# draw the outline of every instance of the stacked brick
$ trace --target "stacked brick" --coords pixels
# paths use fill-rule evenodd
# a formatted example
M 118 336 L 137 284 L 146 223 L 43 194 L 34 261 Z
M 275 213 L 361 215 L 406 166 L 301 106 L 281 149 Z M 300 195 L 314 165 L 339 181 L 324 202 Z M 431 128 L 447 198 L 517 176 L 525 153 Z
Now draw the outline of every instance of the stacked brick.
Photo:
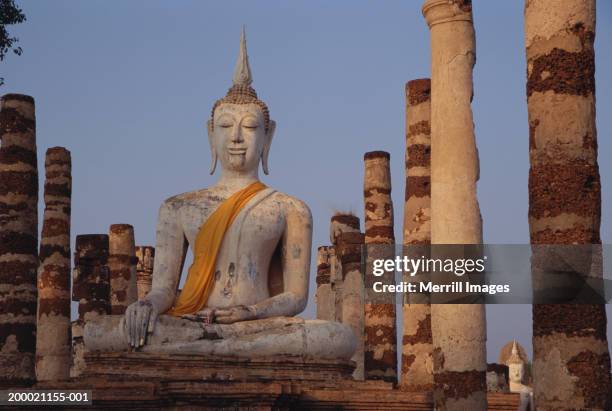
M 394 216 L 391 195 L 390 154 L 383 151 L 367 152 L 364 157 L 365 169 L 364 178 L 365 230 L 365 241 L 368 259 L 377 258 L 394 258 Z M 364 359 L 365 380 L 382 380 L 393 383 L 397 383 L 397 335 L 395 301 L 395 295 L 386 293 L 375 298 L 366 298 L 364 308 L 364 332 L 365 336 Z M 388 273 L 381 277 L 375 277 L 370 273 L 366 273 L 365 284 L 366 294 L 371 290 L 373 281 L 383 281 L 386 285 L 395 283 L 394 273 Z M 370 267 L 370 263 L 365 266 Z
M 330 268 L 330 280 L 332 288 L 334 300 L 334 309 L 335 313 L 334 320 L 339 322 L 343 322 L 342 313 L 343 278 L 342 267 L 337 248 L 340 234 L 344 232 L 354 232 L 358 233 L 360 230 L 360 223 L 359 218 L 351 214 L 345 213 L 338 213 L 332 217 L 330 224 L 330 241 L 332 245 L 328 248 Z
M 336 308 L 336 319 L 351 327 L 357 339 L 356 351 L 351 359 L 356 362 L 356 368 L 353 374 L 353 379 L 364 380 L 364 292 L 363 277 L 361 273 L 361 251 L 364 241 L 364 236 L 360 231 L 360 222 L 358 217 L 350 214 L 337 214 L 332 217 L 330 227 L 330 236 L 335 255 L 330 270 L 335 278 Z
M 418 79 L 410 81 L 406 84 L 406 148 L 405 163 L 406 177 L 403 234 L 403 241 L 406 253 L 417 258 L 429 252 L 428 247 L 431 242 L 431 164 L 430 160 L 431 140 L 430 110 L 431 106 L 431 79 Z M 431 308 L 427 296 L 418 295 L 423 301 L 405 301 L 403 307 L 403 324 L 401 370 L 401 389 L 412 392 L 431 391 L 433 387 L 433 368 L 432 355 L 433 349 L 431 329 Z M 410 277 L 405 275 L 404 281 L 411 281 Z
M 316 282 L 317 286 L 316 295 L 317 319 L 328 320 L 335 320 L 335 295 L 334 297 L 331 281 L 330 250 L 330 246 L 322 246 L 318 248 L 317 257 L 317 267 Z
M 595 0 L 567 0 L 561 8 L 554 0 L 532 0 L 525 4 L 525 30 L 527 65 L 527 89 L 530 163 L 529 182 L 529 218 L 531 243 L 535 245 L 550 244 L 600 244 L 601 188 L 597 157 L 597 140 L 595 118 L 594 40 L 595 36 Z M 604 306 L 595 304 L 565 305 L 559 304 L 551 305 L 535 304 L 533 308 L 533 349 L 534 395 L 537 409 L 605 409 L 610 385 L 610 360 L 606 331 L 606 315 Z M 594 257 L 585 255 L 586 260 Z
M 38 381 L 64 380 L 69 378 L 70 370 L 71 342 L 70 307 L 71 303 L 70 290 L 71 279 L 70 264 L 70 228 L 71 206 L 71 156 L 69 151 L 61 147 L 55 147 L 47 150 L 45 162 L 45 173 L 46 177 L 44 189 L 45 210 L 40 245 L 40 264 L 38 272 L 38 301 L 36 355 L 36 376 Z
M 139 300 L 143 299 L 150 291 L 152 287 L 152 275 L 154 266 L 155 248 L 150 246 L 136 246 L 135 252 L 137 260 L 136 271 L 136 277 L 138 296 Z
M 110 307 L 112 315 L 120 315 L 124 314 L 126 309 L 129 305 L 137 300 L 136 267 L 137 261 L 135 251 L 134 231 L 132 226 L 127 224 L 115 224 L 110 226 L 109 235 L 109 246 L 108 265 L 110 276 Z
M 71 370 L 71 377 L 77 377 L 82 373 L 85 367 L 84 360 L 83 329 L 86 321 L 94 319 L 101 315 L 110 314 L 110 279 L 108 266 L 109 244 L 109 236 L 102 234 L 91 234 L 76 236 L 73 278 L 73 301 L 78 301 L 78 319 L 72 323 L 73 362 Z
M 0 154 L 0 368 L 2 372 L 0 380 L 9 384 L 29 383 L 35 376 L 36 311 L 37 303 L 38 236 L 38 178 L 36 144 L 35 104 L 33 97 L 17 94 L 7 94 L 0 99 L 0 137 L 1 141 Z

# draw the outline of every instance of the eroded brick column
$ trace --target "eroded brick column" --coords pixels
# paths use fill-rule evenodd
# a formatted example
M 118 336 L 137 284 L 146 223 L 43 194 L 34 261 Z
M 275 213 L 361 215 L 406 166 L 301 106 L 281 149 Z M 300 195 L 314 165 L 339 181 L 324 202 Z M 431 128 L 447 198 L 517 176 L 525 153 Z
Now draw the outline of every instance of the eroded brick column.
M 104 234 L 90 234 L 76 236 L 74 269 L 73 274 L 73 301 L 78 301 L 78 308 L 79 318 L 72 323 L 73 352 L 72 350 L 73 363 L 71 370 L 71 377 L 78 377 L 85 368 L 84 359 L 83 330 L 85 322 L 110 313 L 110 287 L 108 263 L 109 245 L 109 236 Z
M 527 61 L 527 89 L 530 157 L 529 190 L 530 205 L 529 210 L 531 244 L 600 244 L 601 187 L 597 158 L 597 140 L 595 118 L 594 42 L 595 34 L 595 0 L 564 0 L 562 8 L 553 0 L 532 0 L 525 3 L 525 34 Z M 603 305 L 533 305 L 533 366 L 535 402 L 538 410 L 606 409 L 606 399 L 610 384 L 610 359 L 607 342 L 605 309 Z
M 115 224 L 110 226 L 109 235 L 109 249 L 108 266 L 110 273 L 110 293 L 111 315 L 123 315 L 127 306 L 138 299 L 136 280 L 136 262 L 134 233 L 133 226 L 126 224 Z
M 356 338 L 356 350 L 352 358 L 357 365 L 352 377 L 357 380 L 364 380 L 364 299 L 363 278 L 361 272 L 361 248 L 364 243 L 364 236 L 360 231 L 360 222 L 358 217 L 348 214 L 337 214 L 332 217 L 330 229 L 330 236 L 335 249 L 335 254 L 339 264 L 341 283 L 339 290 L 341 294 L 337 302 L 337 307 L 341 312 L 339 316 L 341 322 L 351 327 Z
M 482 244 L 482 224 L 477 197 L 477 182 L 479 174 L 479 164 L 474 132 L 471 102 L 473 94 L 472 71 L 475 60 L 475 34 L 472 19 L 471 0 L 426 0 L 423 6 L 423 13 L 430 29 L 431 58 L 431 244 Z M 437 410 L 486 410 L 486 333 L 485 310 L 483 305 L 434 304 L 431 309 L 434 373 L 434 403 Z
M 331 274 L 329 246 L 318 247 L 317 260 L 317 269 L 316 282 L 317 286 L 316 295 L 317 319 L 328 320 L 334 320 L 335 316 L 335 297 L 333 293 L 331 281 Z
M 406 178 L 403 231 L 403 242 L 408 253 L 415 252 L 418 259 L 424 248 L 431 243 L 431 208 L 430 177 L 431 166 L 430 161 L 431 139 L 430 110 L 431 83 L 429 78 L 409 81 L 406 85 L 406 149 L 405 162 Z M 403 306 L 403 323 L 401 377 L 401 389 L 412 392 L 431 391 L 433 387 L 433 367 L 432 354 L 433 350 L 431 328 L 431 306 L 423 300 L 421 304 L 406 302 Z M 409 275 L 405 275 L 404 281 L 410 281 Z
M 0 156 L 0 371 L 0 380 L 10 384 L 28 383 L 35 378 L 35 357 L 37 290 L 36 282 L 38 263 L 38 219 L 37 215 L 38 193 L 38 181 L 35 124 L 35 110 L 34 99 L 30 96 L 15 94 L 5 94 L 0 101 L 0 137 L 1 141 Z
M 150 246 L 137 246 L 135 251 L 137 260 L 136 273 L 137 271 L 137 283 L 138 299 L 141 300 L 150 292 L 152 285 L 152 275 L 154 266 L 155 248 Z
M 358 217 L 348 213 L 338 213 L 331 217 L 330 228 L 330 241 L 332 245 L 328 250 L 329 254 L 330 268 L 330 280 L 335 300 L 334 308 L 335 314 L 334 321 L 343 322 L 342 316 L 343 276 L 342 267 L 340 257 L 338 253 L 338 240 L 341 233 L 346 232 L 360 233 L 360 221 Z
M 40 264 L 38 272 L 38 301 L 36 355 L 36 376 L 38 381 L 59 380 L 69 379 L 70 374 L 71 342 L 70 307 L 71 303 L 70 288 L 71 281 L 70 262 L 70 229 L 71 207 L 71 156 L 69 151 L 62 147 L 55 147 L 47 150 L 45 162 L 45 171 L 46 177 L 44 189 L 45 210 L 40 245 Z
M 356 368 L 353 374 L 354 379 L 359 380 L 364 380 L 365 375 L 364 370 L 364 350 L 365 346 L 364 325 L 364 287 L 363 278 L 361 270 L 361 249 L 364 243 L 364 236 L 362 233 L 346 232 L 341 234 L 338 240 L 337 253 L 341 263 L 343 280 L 342 295 L 342 322 L 350 326 L 357 339 L 357 347 L 352 359 L 356 364 Z
M 380 257 L 385 258 L 394 258 L 394 216 L 391 195 L 390 154 L 383 151 L 374 151 L 364 154 L 364 164 L 365 244 L 374 247 L 368 247 L 368 258 Z M 364 332 L 365 336 L 364 359 L 365 379 L 370 380 L 382 380 L 393 383 L 397 383 L 397 335 L 395 301 L 395 294 L 377 295 L 376 300 L 366 299 L 364 307 Z M 382 281 L 386 284 L 395 284 L 394 273 L 388 273 L 378 278 L 368 273 L 365 286 L 370 291 L 373 281 Z M 370 257 L 370 251 L 377 255 Z

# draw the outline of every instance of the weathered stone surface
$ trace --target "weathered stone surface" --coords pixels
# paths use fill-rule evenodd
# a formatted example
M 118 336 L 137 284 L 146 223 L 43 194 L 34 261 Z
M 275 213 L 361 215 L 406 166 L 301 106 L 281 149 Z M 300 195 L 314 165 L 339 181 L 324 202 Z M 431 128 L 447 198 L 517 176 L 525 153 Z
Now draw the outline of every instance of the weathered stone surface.
M 70 228 L 71 206 L 71 156 L 69 151 L 62 147 L 55 147 L 47 150 L 45 164 L 46 179 L 44 196 L 45 208 L 39 255 L 40 263 L 38 274 L 38 301 L 36 355 L 36 376 L 38 381 L 49 380 L 60 380 L 69 378 L 71 358 L 70 287 L 71 283 L 70 258 Z
M 280 354 L 274 357 L 264 357 L 242 358 L 233 356 L 181 354 L 153 354 L 144 352 L 98 353 L 86 354 L 87 370 L 84 377 L 112 377 L 155 380 L 213 381 L 252 382 L 269 381 L 274 382 L 283 380 L 316 382 L 330 386 L 350 378 L 354 365 L 350 360 L 330 359 L 314 359 L 305 357 Z
M 277 317 L 266 319 L 238 322 L 231 324 L 207 324 L 166 315 L 161 315 L 158 320 L 153 333 L 148 336 L 147 344 L 140 350 L 151 353 L 172 353 L 229 356 L 244 358 L 267 357 L 273 358 L 278 355 L 288 355 L 319 359 L 350 359 L 355 350 L 354 335 L 348 326 L 334 322 L 321 320 L 304 320 L 298 317 Z M 108 315 L 87 322 L 84 331 L 85 348 L 92 351 L 119 352 L 129 350 L 129 346 L 124 316 L 114 316 Z
M 393 383 L 397 383 L 397 333 L 394 295 L 389 295 L 382 301 L 370 301 L 366 299 L 364 307 L 364 371 L 366 380 L 382 380 Z M 394 244 L 394 215 L 391 194 L 390 153 L 382 151 L 375 151 L 364 154 L 364 187 L 365 245 L 385 245 L 390 246 Z M 366 272 L 366 289 L 371 289 L 371 283 L 375 277 L 370 273 Z M 388 284 L 394 283 L 393 273 L 376 280 L 381 280 Z M 388 252 L 393 255 L 392 247 L 377 247 Z M 368 252 L 368 258 L 373 258 Z M 370 268 L 370 263 L 365 265 Z
M 0 367 L 3 371 L 0 375 L 0 383 L 27 383 L 35 378 L 36 310 L 37 306 L 38 230 L 38 178 L 36 148 L 36 128 L 34 99 L 29 96 L 14 94 L 5 94 L 0 100 L 0 312 Z
M 360 222 L 359 218 L 352 214 L 346 213 L 338 213 L 331 217 L 330 230 L 330 240 L 333 245 L 336 245 L 338 241 L 338 237 L 345 232 L 360 232 Z
M 479 176 L 479 161 L 475 138 L 471 102 L 473 95 L 472 72 L 476 57 L 475 38 L 470 1 L 456 0 L 425 0 L 423 7 L 423 13 L 430 29 L 431 62 L 431 244 L 482 244 L 482 223 L 477 197 L 477 183 Z M 431 314 L 434 372 L 434 402 L 438 410 L 486 409 L 486 331 L 484 306 L 475 304 L 466 305 L 437 304 L 432 306 Z
M 137 283 L 138 299 L 141 300 L 150 292 L 152 285 L 152 275 L 154 266 L 155 248 L 150 246 L 137 246 L 135 252 L 137 260 L 136 273 L 137 271 Z
M 85 366 L 84 359 L 85 349 L 83 341 L 83 328 L 87 322 L 110 313 L 110 277 L 108 267 L 109 240 L 108 235 L 102 234 L 90 234 L 76 236 L 74 260 L 72 299 L 79 303 L 78 310 L 79 316 L 78 320 L 72 322 L 72 356 L 71 377 L 78 377 L 83 371 Z
M 332 217 L 330 230 L 335 252 L 335 257 L 339 263 L 336 269 L 340 271 L 341 281 L 335 282 L 341 286 L 335 291 L 341 295 L 336 308 L 341 311 L 339 317 L 343 323 L 349 326 L 356 337 L 356 349 L 352 359 L 357 364 L 353 376 L 357 380 L 364 380 L 364 346 L 365 342 L 364 329 L 364 288 L 363 277 L 361 273 L 361 248 L 364 243 L 364 236 L 360 231 L 360 219 L 350 214 L 337 214 Z
M 594 41 L 595 33 L 595 0 L 571 0 L 556 8 L 552 0 L 530 0 L 525 6 L 525 40 L 527 60 L 527 90 L 529 125 L 530 168 L 529 183 L 529 218 L 531 242 L 535 244 L 600 244 L 601 188 L 597 159 L 597 135 L 595 121 Z M 604 306 L 592 305 L 533 305 L 533 358 L 534 394 L 537 408 L 542 410 L 565 409 L 583 409 L 602 410 L 611 405 L 606 403 L 610 386 L 610 362 L 606 332 L 606 316 Z
M 37 384 L 36 389 L 90 389 L 93 393 L 93 406 L 87 408 L 93 410 L 124 409 L 191 410 L 217 410 L 221 409 L 270 411 L 275 410 L 328 410 L 333 409 L 383 411 L 393 410 L 404 411 L 420 411 L 431 410 L 433 405 L 430 393 L 412 393 L 395 390 L 391 384 L 373 381 L 361 382 L 331 379 L 319 382 L 281 379 L 274 381 L 209 381 L 195 380 L 163 381 L 150 379 L 146 381 L 122 380 L 120 376 L 113 376 L 107 377 L 95 377 L 83 378 L 77 382 L 52 383 L 48 382 Z M 519 394 L 488 393 L 489 411 L 517 411 L 519 404 Z M 273 369 L 269 367 L 262 368 L 262 374 L 269 375 L 267 371 Z M 163 367 L 164 362 L 160 361 L 158 366 Z M 320 375 L 331 375 L 323 371 Z
M 410 81 L 406 84 L 406 153 L 405 157 L 406 177 L 403 232 L 403 243 L 408 254 L 415 254 L 416 259 L 420 257 L 425 245 L 431 243 L 431 165 L 430 161 L 431 139 L 430 110 L 431 79 L 418 79 Z M 428 391 L 433 389 L 433 365 L 432 354 L 433 350 L 431 328 L 431 307 L 426 300 L 419 304 L 406 301 L 403 306 L 403 322 L 401 380 L 401 389 L 409 391 Z M 410 277 L 406 276 L 403 281 L 410 281 Z
M 341 253 L 346 254 L 347 250 L 351 247 L 340 247 L 340 236 L 344 233 L 351 234 L 362 239 L 362 235 L 360 232 L 360 222 L 359 218 L 349 213 L 337 213 L 331 217 L 330 226 L 330 240 L 332 245 L 329 248 L 330 279 L 331 287 L 334 297 L 334 309 L 335 321 L 345 323 L 343 316 L 344 308 L 344 276 Z M 352 359 L 357 363 L 355 374 L 363 373 L 363 334 L 363 329 L 359 329 L 357 323 L 352 328 L 357 338 L 357 349 Z M 360 255 L 353 252 L 350 258 L 346 255 L 344 257 L 345 263 L 354 262 L 357 257 L 360 261 Z M 350 307 L 346 306 L 347 314 L 350 310 Z
M 486 377 L 487 383 L 487 392 L 490 393 L 497 392 L 501 393 L 505 393 L 509 392 L 509 371 L 508 366 L 504 364 L 491 363 L 487 365 L 487 373 Z
M 330 246 L 322 246 L 318 248 L 317 259 L 317 273 L 316 278 L 317 288 L 316 293 L 317 319 L 329 320 L 331 321 L 335 320 L 335 293 L 332 287 L 330 259 Z
M 109 233 L 109 251 L 108 264 L 110 279 L 110 313 L 114 315 L 119 315 L 124 313 L 128 305 L 132 303 L 138 299 L 136 280 L 136 267 L 137 261 L 135 253 L 135 249 L 134 230 L 132 226 L 127 224 L 115 224 L 110 226 Z

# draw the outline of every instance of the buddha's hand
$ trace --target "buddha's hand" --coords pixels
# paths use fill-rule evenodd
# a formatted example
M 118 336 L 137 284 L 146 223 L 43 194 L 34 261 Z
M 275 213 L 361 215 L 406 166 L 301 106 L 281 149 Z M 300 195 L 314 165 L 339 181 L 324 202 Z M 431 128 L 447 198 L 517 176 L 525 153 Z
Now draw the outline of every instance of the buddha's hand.
M 223 324 L 229 324 L 237 322 L 246 321 L 256 319 L 256 309 L 252 306 L 248 306 L 240 305 L 234 307 L 215 309 L 215 322 Z
M 147 337 L 147 333 L 152 333 L 158 317 L 158 311 L 150 301 L 146 300 L 139 300 L 129 305 L 126 310 L 125 315 L 125 333 L 127 337 L 129 345 L 134 348 L 138 348 L 145 345 Z

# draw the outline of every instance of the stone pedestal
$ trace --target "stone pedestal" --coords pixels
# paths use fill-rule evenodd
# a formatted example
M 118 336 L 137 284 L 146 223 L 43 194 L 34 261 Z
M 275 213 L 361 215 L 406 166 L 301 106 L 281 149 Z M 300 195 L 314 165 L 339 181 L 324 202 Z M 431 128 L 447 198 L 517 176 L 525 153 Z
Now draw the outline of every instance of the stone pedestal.
M 70 262 L 70 227 L 71 205 L 71 153 L 63 147 L 55 147 L 47 150 L 45 164 L 46 178 L 44 192 L 45 207 L 40 250 L 40 264 L 38 274 L 38 297 L 36 359 L 36 376 L 38 381 L 47 380 L 60 380 L 69 378 L 71 358 L 71 346 L 70 337 L 71 333 L 70 312 L 71 299 L 70 292 L 71 279 Z
M 430 29 L 431 51 L 431 244 L 482 244 L 482 224 L 477 197 L 477 182 L 479 175 L 478 152 L 476 146 L 471 105 L 473 94 L 472 71 L 476 56 L 474 27 L 472 21 L 471 1 L 461 0 L 426 0 L 423 6 L 423 13 Z M 466 305 L 436 304 L 432 306 L 431 318 L 434 359 L 434 402 L 438 410 L 486 410 L 486 332 L 485 309 L 483 305 Z
M 37 384 L 36 389 L 59 389 L 63 390 L 86 389 L 92 390 L 93 398 L 93 406 L 87 406 L 87 410 L 132 409 L 151 409 L 168 411 L 183 410 L 221 410 L 219 409 L 268 411 L 289 410 L 316 410 L 429 411 L 433 408 L 431 393 L 414 393 L 401 391 L 393 388 L 392 384 L 379 381 L 356 382 L 344 379 L 330 379 L 329 371 L 321 373 L 328 379 L 320 381 L 292 380 L 281 379 L 270 381 L 263 380 L 249 381 L 231 379 L 206 381 L 199 379 L 187 379 L 171 380 L 155 379 L 137 380 L 133 378 L 126 380 L 114 375 L 109 378 L 104 376 L 86 377 L 78 381 L 54 383 L 46 382 Z M 490 393 L 488 396 L 489 410 L 504 411 L 517 411 L 519 404 L 519 394 Z M 325 369 L 330 370 L 334 366 L 327 364 Z
M 235 382 L 290 381 L 307 381 L 328 386 L 332 383 L 345 379 L 350 379 L 355 364 L 349 360 L 335 360 L 309 359 L 299 356 L 286 356 L 282 355 L 248 359 L 235 357 L 168 354 L 156 354 L 140 352 L 102 353 L 94 352 L 84 355 L 87 367 L 83 377 L 95 377 L 111 379 L 119 378 L 128 381 L 132 379 L 143 380 L 183 380 L 217 382 L 231 381 Z
M 5 94 L 0 101 L 0 308 L 0 383 L 3 381 L 15 383 L 32 381 L 35 376 L 35 359 L 37 292 L 38 244 L 38 179 L 36 145 L 35 105 L 33 97 L 17 94 Z

